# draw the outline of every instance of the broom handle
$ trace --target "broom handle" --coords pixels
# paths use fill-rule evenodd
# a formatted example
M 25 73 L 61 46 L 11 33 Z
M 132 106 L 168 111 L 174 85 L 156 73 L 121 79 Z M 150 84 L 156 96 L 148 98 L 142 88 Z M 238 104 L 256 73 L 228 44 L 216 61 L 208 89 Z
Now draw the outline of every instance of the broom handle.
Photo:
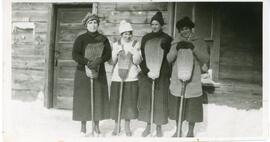
M 153 125 L 154 111 L 154 103 L 155 97 L 154 95 L 155 91 L 154 93 L 155 85 L 155 81 L 153 78 L 152 83 L 152 87 L 151 102 L 151 109 L 150 124 L 150 128 L 151 138 L 153 135 L 153 130 L 152 129 Z
M 94 121 L 94 98 L 93 94 L 94 96 L 93 91 L 94 93 L 93 89 L 94 89 L 93 85 L 94 81 L 93 83 L 93 78 L 90 78 L 90 85 L 91 89 L 90 87 L 91 91 L 91 112 L 92 126 L 92 133 L 91 131 L 93 137 L 94 135 L 94 130 L 95 126 Z
M 118 136 L 120 132 L 120 128 L 121 118 L 120 119 L 121 115 L 122 101 L 123 90 L 123 86 L 124 82 L 122 81 L 121 80 L 120 89 L 119 99 L 118 110 L 117 125 L 117 134 Z
M 185 92 L 186 86 L 186 82 L 183 81 L 182 84 L 181 89 L 181 93 L 179 106 L 178 119 L 177 133 L 177 137 L 181 137 L 182 127 L 182 119 L 184 103 L 183 104 Z

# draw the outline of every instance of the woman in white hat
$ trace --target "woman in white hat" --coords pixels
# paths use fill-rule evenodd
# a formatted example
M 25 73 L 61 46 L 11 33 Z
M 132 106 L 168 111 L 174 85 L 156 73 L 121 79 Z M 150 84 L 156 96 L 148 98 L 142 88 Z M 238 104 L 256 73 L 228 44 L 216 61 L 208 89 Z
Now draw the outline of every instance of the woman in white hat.
M 122 100 L 121 114 L 120 118 L 125 119 L 125 130 L 127 137 L 132 135 L 130 128 L 130 119 L 136 119 L 138 115 L 137 103 L 138 93 L 138 76 L 139 70 L 138 66 L 142 60 L 140 50 L 140 43 L 133 39 L 133 30 L 131 24 L 123 20 L 120 23 L 119 27 L 119 31 L 121 38 L 117 42 L 113 44 L 112 57 L 112 61 L 114 65 L 112 76 L 110 103 L 110 115 L 113 120 L 115 120 L 115 127 L 112 134 L 115 135 L 117 134 L 117 128 L 118 124 L 117 120 L 118 112 L 119 97 L 120 89 L 120 84 L 122 80 L 119 75 L 119 68 L 118 57 L 120 52 L 124 52 L 131 57 L 130 59 L 130 63 L 127 75 L 124 81 Z

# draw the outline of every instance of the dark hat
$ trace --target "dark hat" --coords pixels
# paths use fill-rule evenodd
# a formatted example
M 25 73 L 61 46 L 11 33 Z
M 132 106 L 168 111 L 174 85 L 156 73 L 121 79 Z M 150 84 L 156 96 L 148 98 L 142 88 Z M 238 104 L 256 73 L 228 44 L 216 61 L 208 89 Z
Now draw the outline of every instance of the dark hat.
M 164 20 L 161 12 L 159 11 L 151 18 L 151 22 L 150 22 L 151 24 L 153 20 L 155 20 L 159 22 L 162 27 L 164 24 Z
M 195 26 L 195 24 L 191 21 L 189 17 L 185 17 L 181 19 L 176 23 L 176 28 L 179 30 L 183 28 L 184 27 L 194 28 Z
M 86 25 L 89 21 L 94 20 L 96 20 L 99 25 L 99 23 L 100 21 L 98 16 L 95 14 L 91 14 L 93 13 L 88 12 L 82 21 L 83 25 Z

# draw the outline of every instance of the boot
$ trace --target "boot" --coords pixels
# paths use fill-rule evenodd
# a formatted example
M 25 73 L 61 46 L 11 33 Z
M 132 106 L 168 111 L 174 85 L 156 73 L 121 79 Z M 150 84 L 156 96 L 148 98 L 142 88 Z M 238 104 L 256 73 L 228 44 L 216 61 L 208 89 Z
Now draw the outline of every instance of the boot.
M 130 129 L 130 120 L 127 119 L 125 122 L 125 128 L 126 136 L 130 136 L 129 137 L 133 134 L 132 133 Z
M 101 132 L 99 126 L 99 121 L 95 121 L 95 129 L 94 129 L 97 134 L 101 134 Z
M 156 134 L 157 132 L 156 136 L 158 137 L 162 137 L 163 135 L 162 130 L 162 126 L 161 125 L 157 125 L 156 130 L 157 131 Z
M 145 137 L 149 135 L 150 133 L 150 123 L 147 123 L 147 125 L 145 129 L 142 134 L 142 137 Z
M 86 121 L 81 121 L 81 133 L 86 134 Z
M 176 130 L 173 136 L 171 137 L 177 137 L 178 124 L 178 121 L 176 119 Z
M 187 137 L 194 137 L 194 130 L 195 122 L 189 122 L 189 127 L 187 135 Z

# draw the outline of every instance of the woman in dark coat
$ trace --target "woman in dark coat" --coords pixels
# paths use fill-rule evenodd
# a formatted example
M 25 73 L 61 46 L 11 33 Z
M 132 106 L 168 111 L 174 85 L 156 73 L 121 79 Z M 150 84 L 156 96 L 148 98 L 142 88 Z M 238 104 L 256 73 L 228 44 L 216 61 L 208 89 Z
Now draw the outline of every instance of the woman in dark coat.
M 139 96 L 138 103 L 139 115 L 138 119 L 141 121 L 147 122 L 147 125 L 142 135 L 144 137 L 150 134 L 150 116 L 151 108 L 152 78 L 153 78 L 146 65 L 145 51 L 144 49 L 146 44 L 151 44 L 154 38 L 161 40 L 161 46 L 156 48 L 161 48 L 164 50 L 164 54 L 160 72 L 160 76 L 155 80 L 156 85 L 155 90 L 154 114 L 153 122 L 158 126 L 156 128 L 157 132 L 157 136 L 160 137 L 162 136 L 162 125 L 168 123 L 168 104 L 169 80 L 171 73 L 169 64 L 166 59 L 166 56 L 170 49 L 170 45 L 172 38 L 168 35 L 162 31 L 162 26 L 164 25 L 164 21 L 161 12 L 158 12 L 152 17 L 151 22 L 152 32 L 147 34 L 142 38 L 141 45 L 141 49 L 143 60 L 140 65 L 142 71 L 139 78 Z
M 169 53 L 168 52 L 167 58 L 170 63 L 173 63 L 171 79 L 170 86 L 170 93 L 175 95 L 169 95 L 169 118 L 174 120 L 178 120 L 178 112 L 180 99 L 174 96 L 181 93 L 181 83 L 178 79 L 177 74 L 177 63 L 176 65 L 177 51 L 181 48 L 188 48 L 192 49 L 195 57 L 193 71 L 191 79 L 187 84 L 186 89 L 184 101 L 183 120 L 187 120 L 189 123 L 189 128 L 188 132 L 187 137 L 193 137 L 194 135 L 193 130 L 196 122 L 202 122 L 203 120 L 202 92 L 201 77 L 201 71 L 202 67 L 206 65 L 209 61 L 209 57 L 208 48 L 204 40 L 195 35 L 192 31 L 194 24 L 188 17 L 184 17 L 184 18 L 178 21 L 176 25 L 179 32 L 180 36 L 175 39 L 172 43 L 172 46 Z M 173 135 L 176 136 L 176 133 Z
M 111 47 L 108 39 L 103 35 L 97 32 L 99 24 L 99 19 L 97 15 L 93 15 L 88 13 L 83 20 L 83 24 L 87 27 L 87 32 L 77 37 L 74 44 L 72 54 L 73 59 L 78 63 L 77 68 L 75 74 L 74 85 L 73 108 L 73 120 L 77 121 L 81 121 L 81 132 L 86 134 L 86 122 L 91 120 L 95 122 L 95 131 L 100 134 L 99 125 L 99 120 L 101 120 L 109 118 L 109 103 L 108 88 L 104 62 L 108 61 L 111 57 Z M 91 98 L 90 91 L 91 93 L 90 84 L 90 78 L 86 74 L 85 68 L 94 69 L 98 67 L 99 65 L 99 73 L 98 77 L 94 79 L 94 85 L 93 89 L 94 93 L 94 120 L 91 119 Z M 94 46 L 99 48 L 103 48 L 102 55 L 94 60 L 91 61 L 84 57 L 86 48 L 93 48 Z

